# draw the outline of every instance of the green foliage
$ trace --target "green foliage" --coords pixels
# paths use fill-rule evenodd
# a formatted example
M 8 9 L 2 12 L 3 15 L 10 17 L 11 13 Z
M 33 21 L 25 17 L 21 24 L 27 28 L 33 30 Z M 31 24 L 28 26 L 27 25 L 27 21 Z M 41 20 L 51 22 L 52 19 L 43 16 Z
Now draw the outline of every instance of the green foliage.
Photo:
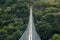
M 23 2 L 24 0 L 23 1 L 15 0 L 1 0 L 0 3 L 0 40 L 17 40 L 21 37 L 27 26 L 28 18 L 26 18 L 30 15 L 28 14 L 29 12 L 28 5 L 26 3 L 28 2 Z
M 50 39 L 52 35 L 56 33 L 59 33 L 60 35 L 60 30 L 59 32 L 60 28 L 60 20 L 59 22 L 60 18 L 59 19 L 60 15 L 60 4 L 59 6 L 60 2 L 59 0 L 37 0 L 34 4 L 34 15 L 35 21 L 36 29 L 40 36 L 42 40 L 49 40 L 49 37 Z M 58 39 L 58 38 L 57 37 L 57 39 Z
M 29 17 L 29 3 L 27 2 L 28 0 L 0 0 L 0 40 L 17 40 L 21 37 L 25 30 L 27 26 Z M 60 0 L 35 0 L 34 5 L 34 12 L 33 10 L 34 14 L 34 20 L 36 28 L 36 29 L 42 40 L 59 40 L 60 39 Z M 59 33 L 59 34 L 55 34 L 55 33 Z M 26 2 L 24 2 L 22 1 L 26 1 Z
M 51 39 L 48 40 L 60 40 L 60 34 L 54 34 Z

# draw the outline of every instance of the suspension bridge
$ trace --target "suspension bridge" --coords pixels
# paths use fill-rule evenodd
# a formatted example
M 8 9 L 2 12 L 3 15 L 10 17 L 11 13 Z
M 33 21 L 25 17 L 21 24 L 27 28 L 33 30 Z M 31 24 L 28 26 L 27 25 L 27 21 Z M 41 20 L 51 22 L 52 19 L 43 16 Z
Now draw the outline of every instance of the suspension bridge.
M 30 3 L 30 15 L 28 25 L 24 33 L 19 40 L 41 40 L 41 39 L 36 31 L 33 18 L 33 7 L 32 3 L 33 5 L 33 0 L 31 0 Z

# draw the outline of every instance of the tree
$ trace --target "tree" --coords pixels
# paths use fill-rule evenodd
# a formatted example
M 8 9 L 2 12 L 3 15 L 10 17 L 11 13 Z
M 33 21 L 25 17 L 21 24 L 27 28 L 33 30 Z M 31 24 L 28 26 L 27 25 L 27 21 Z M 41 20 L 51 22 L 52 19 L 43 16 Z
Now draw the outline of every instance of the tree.
M 48 40 L 60 40 L 60 34 L 55 34 L 52 36 L 53 37 Z

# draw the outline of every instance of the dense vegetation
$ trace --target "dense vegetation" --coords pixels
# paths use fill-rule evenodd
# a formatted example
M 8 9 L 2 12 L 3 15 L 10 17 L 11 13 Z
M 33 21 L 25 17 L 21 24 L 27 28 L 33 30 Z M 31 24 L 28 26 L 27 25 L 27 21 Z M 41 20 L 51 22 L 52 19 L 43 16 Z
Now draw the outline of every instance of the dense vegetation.
M 22 2 L 26 0 L 20 1 L 22 0 L 0 0 L 0 40 L 17 40 L 21 37 L 27 26 L 29 18 L 29 2 Z M 60 0 L 36 0 L 34 3 L 34 20 L 36 29 L 42 40 L 60 40 Z

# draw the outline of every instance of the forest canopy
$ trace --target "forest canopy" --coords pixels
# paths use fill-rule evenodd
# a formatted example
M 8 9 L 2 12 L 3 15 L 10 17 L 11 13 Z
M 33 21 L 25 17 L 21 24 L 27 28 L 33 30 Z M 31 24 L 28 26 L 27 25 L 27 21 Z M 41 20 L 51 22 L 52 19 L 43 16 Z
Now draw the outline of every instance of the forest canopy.
M 28 1 L 30 0 L 0 0 L 0 40 L 19 40 L 20 36 L 21 37 L 25 30 L 27 26 L 29 19 L 29 2 Z M 35 0 L 33 6 L 34 10 L 33 8 L 34 21 L 36 30 L 40 36 L 42 40 L 60 40 L 60 0 Z

